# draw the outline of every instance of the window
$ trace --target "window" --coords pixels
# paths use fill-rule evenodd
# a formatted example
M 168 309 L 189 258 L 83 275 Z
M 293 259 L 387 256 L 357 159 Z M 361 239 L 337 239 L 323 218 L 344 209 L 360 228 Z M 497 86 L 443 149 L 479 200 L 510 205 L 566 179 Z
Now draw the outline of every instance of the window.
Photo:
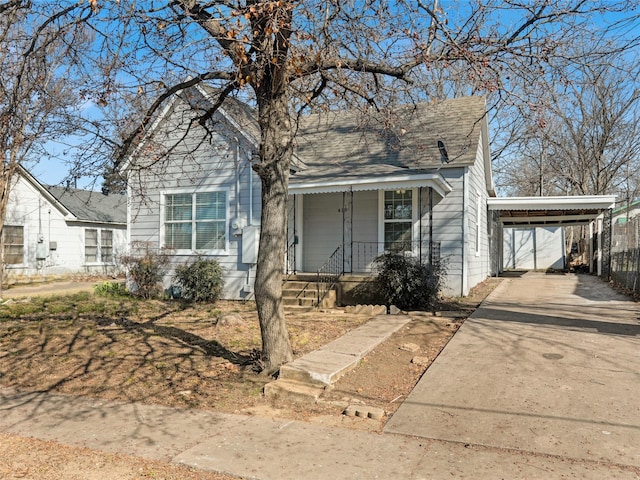
M 100 256 L 102 263 L 113 263 L 113 230 L 101 230 Z
M 85 229 L 85 263 L 113 263 L 114 258 L 113 253 L 113 231 L 105 229 L 100 230 L 96 229 Z
M 385 251 L 412 251 L 413 202 L 413 193 L 411 189 L 406 190 L 385 191 L 383 202 L 383 238 Z
M 96 263 L 98 260 L 98 230 L 94 229 L 85 229 L 85 263 Z
M 225 251 L 227 239 L 227 195 L 225 191 L 210 192 L 164 194 L 164 236 L 163 247 L 179 250 L 194 250 Z
M 24 226 L 13 226 L 5 225 L 3 229 L 4 239 L 4 245 L 5 265 L 20 265 L 24 263 Z

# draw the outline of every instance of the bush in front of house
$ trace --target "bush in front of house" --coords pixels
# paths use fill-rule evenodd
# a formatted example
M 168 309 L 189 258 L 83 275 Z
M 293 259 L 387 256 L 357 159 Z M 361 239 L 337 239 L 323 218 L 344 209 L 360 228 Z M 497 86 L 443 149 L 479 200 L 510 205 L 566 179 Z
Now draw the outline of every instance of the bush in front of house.
M 180 296 L 186 300 L 194 302 L 216 302 L 220 297 L 224 288 L 223 269 L 216 260 L 199 258 L 189 264 L 177 266 L 175 270 L 175 280 L 181 289 Z
M 156 298 L 160 296 L 163 290 L 161 284 L 163 277 L 167 272 L 169 267 L 169 257 L 168 252 L 155 250 L 148 244 L 144 242 L 138 245 L 134 245 L 132 254 L 123 255 L 120 260 L 122 264 L 126 269 L 128 282 L 132 286 L 129 290 L 132 295 L 145 299 Z
M 374 260 L 374 270 L 377 274 L 373 282 L 373 287 L 380 298 L 387 306 L 394 305 L 403 310 L 428 310 L 434 307 L 438 299 L 445 268 L 440 263 L 432 265 L 423 263 L 417 258 L 397 253 L 385 253 Z

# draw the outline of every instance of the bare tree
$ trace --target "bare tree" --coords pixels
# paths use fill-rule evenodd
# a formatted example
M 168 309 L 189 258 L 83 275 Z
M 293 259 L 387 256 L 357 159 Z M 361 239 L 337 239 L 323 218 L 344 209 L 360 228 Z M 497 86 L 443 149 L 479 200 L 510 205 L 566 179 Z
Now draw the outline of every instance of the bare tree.
M 566 77 L 554 84 L 550 83 L 540 105 L 521 126 L 519 133 L 510 153 L 513 161 L 502 165 L 504 182 L 517 194 L 618 194 L 622 199 L 633 200 L 637 195 L 637 170 L 640 160 L 640 134 L 638 124 L 640 112 L 640 92 L 637 88 L 640 64 L 629 52 L 598 61 L 574 64 Z
M 82 101 L 73 90 L 69 71 L 86 36 L 82 28 L 82 21 L 93 12 L 88 6 L 79 9 L 78 5 L 61 6 L 57 3 L 35 5 L 28 0 L 11 0 L 0 4 L 0 114 L 0 150 L 3 155 L 0 171 L 0 243 L 1 269 L 0 278 L 4 279 L 5 256 L 4 241 L 4 223 L 10 191 L 19 167 L 27 162 L 35 162 L 47 155 L 43 147 L 48 140 L 72 132 L 73 107 Z M 0 280 L 0 293 L 3 284 Z
M 175 0 L 166 5 L 125 1 L 102 4 L 103 10 L 93 24 L 99 38 L 103 39 L 101 88 L 106 102 L 129 87 L 156 98 L 135 130 L 122 144 L 123 156 L 144 133 L 173 94 L 203 81 L 217 87 L 220 95 L 213 110 L 229 95 L 242 95 L 256 105 L 260 131 L 258 161 L 252 166 L 261 179 L 262 195 L 261 233 L 255 292 L 263 342 L 262 355 L 265 372 L 272 373 L 292 358 L 281 299 L 281 268 L 284 263 L 287 189 L 289 170 L 293 152 L 296 117 L 306 109 L 355 107 L 391 111 L 396 104 L 435 99 L 460 91 L 512 94 L 516 77 L 524 82 L 539 78 L 555 57 L 567 53 L 560 48 L 575 37 L 575 32 L 592 27 L 594 15 L 609 11 L 624 12 L 632 5 L 628 2 L 568 0 L 563 2 L 497 0 L 486 2 L 470 1 L 445 11 L 438 1 L 401 0 L 392 4 L 382 0 L 345 1 L 333 0 Z M 212 111 L 202 113 L 203 120 L 212 115 Z M 503 23 L 503 14 L 508 11 L 508 23 Z

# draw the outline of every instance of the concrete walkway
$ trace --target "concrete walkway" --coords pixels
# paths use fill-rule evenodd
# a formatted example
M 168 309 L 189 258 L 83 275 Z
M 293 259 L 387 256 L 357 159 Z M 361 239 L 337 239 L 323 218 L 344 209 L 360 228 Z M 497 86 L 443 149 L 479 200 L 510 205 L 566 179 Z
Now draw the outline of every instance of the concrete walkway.
M 638 305 L 616 295 L 596 278 L 581 276 L 546 276 L 530 274 L 505 281 L 461 328 L 381 434 L 282 420 L 95 400 L 52 394 L 24 394 L 10 390 L 0 390 L 0 431 L 51 440 L 65 444 L 188 464 L 200 468 L 256 479 L 500 479 L 576 478 L 599 479 L 639 479 L 640 471 L 640 413 L 637 398 L 640 387 L 640 333 Z

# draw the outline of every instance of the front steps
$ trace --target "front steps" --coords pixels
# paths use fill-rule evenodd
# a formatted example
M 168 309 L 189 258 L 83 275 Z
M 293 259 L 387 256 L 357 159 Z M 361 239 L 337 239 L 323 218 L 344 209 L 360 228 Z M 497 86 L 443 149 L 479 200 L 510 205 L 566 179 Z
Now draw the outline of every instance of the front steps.
M 297 274 L 290 277 L 283 283 L 282 296 L 283 305 L 287 308 L 310 310 L 317 306 L 318 286 L 315 274 Z M 334 308 L 336 304 L 337 296 L 334 286 L 327 294 L 319 307 L 322 308 Z M 321 290 L 324 291 L 325 284 L 321 284 Z

